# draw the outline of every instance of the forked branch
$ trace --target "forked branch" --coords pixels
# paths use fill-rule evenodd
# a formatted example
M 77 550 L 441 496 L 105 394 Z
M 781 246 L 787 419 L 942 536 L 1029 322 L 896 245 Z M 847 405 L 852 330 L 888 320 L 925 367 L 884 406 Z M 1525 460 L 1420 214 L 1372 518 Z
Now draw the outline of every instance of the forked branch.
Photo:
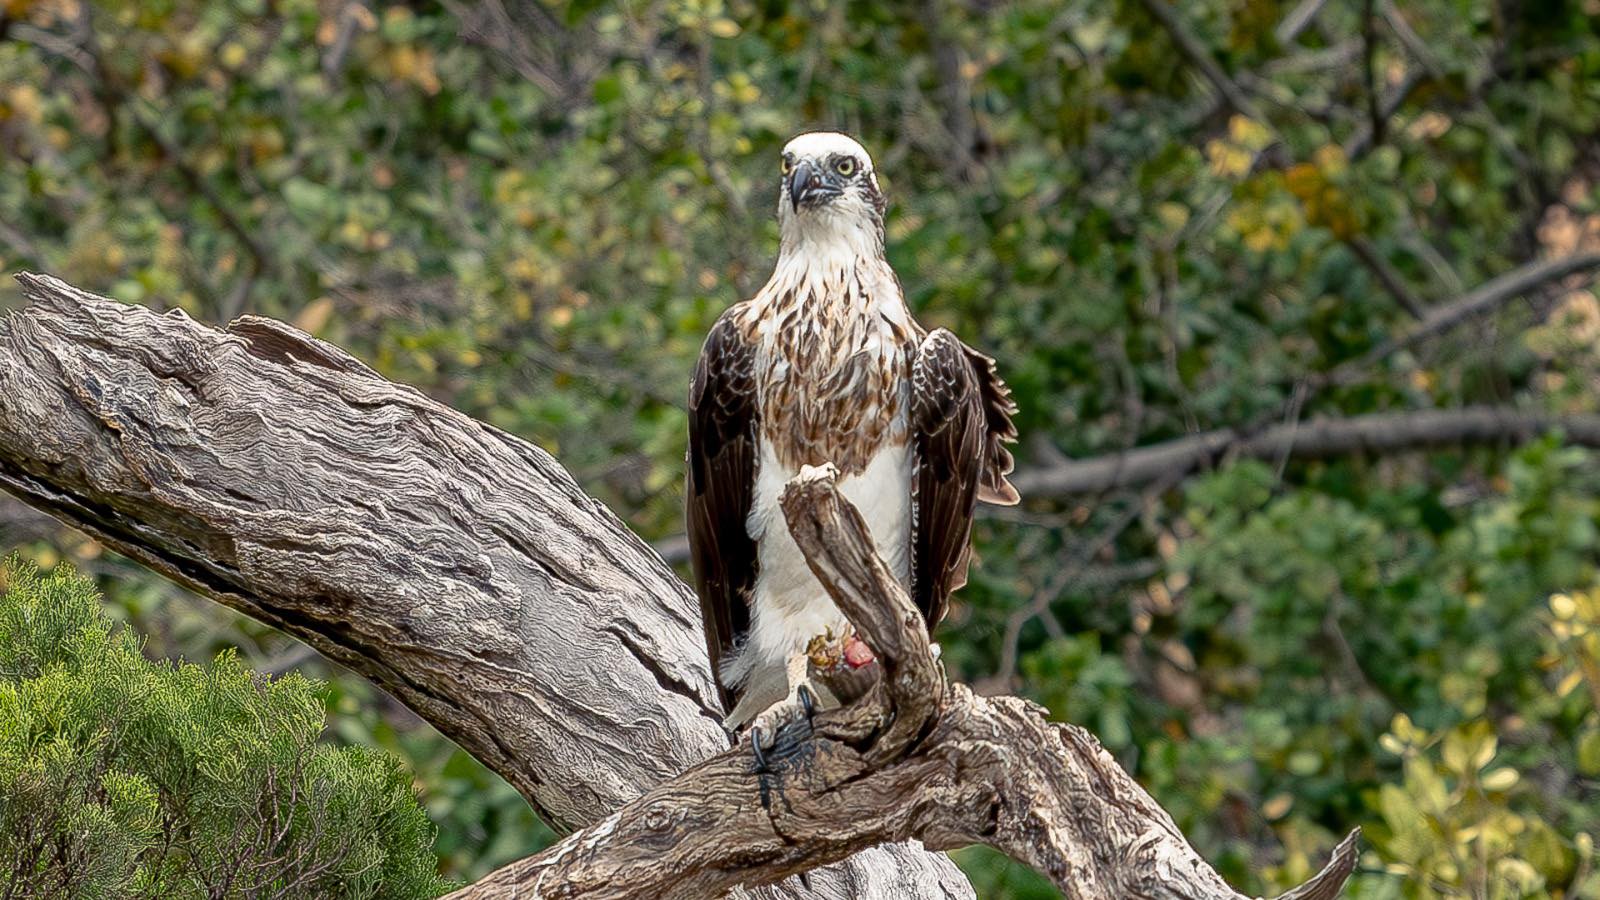
M 376 682 L 520 790 L 554 828 L 593 824 L 655 784 L 727 748 L 691 591 L 604 506 L 585 494 L 553 458 L 526 442 L 471 419 L 406 386 L 391 383 L 340 349 L 274 320 L 246 316 L 220 332 L 176 312 L 164 315 L 90 295 L 53 278 L 24 274 L 18 280 L 33 305 L 0 319 L 0 489 L 81 529 L 181 584 L 287 632 Z M 898 844 L 811 874 L 808 884 L 773 885 L 756 896 L 878 900 L 908 897 L 971 898 L 971 888 L 947 857 Z
M 789 483 L 781 501 L 790 529 L 819 580 L 876 653 L 884 674 L 858 701 L 781 730 L 766 770 L 757 770 L 747 749 L 731 749 L 659 786 L 603 821 L 576 833 L 540 854 L 510 865 L 452 896 L 457 900 L 515 895 L 537 898 L 715 897 L 732 886 L 767 883 L 883 842 L 919 839 L 932 850 L 986 843 L 1041 871 L 1072 900 L 1242 898 L 1194 851 L 1169 817 L 1084 729 L 1047 720 L 1045 709 L 1016 697 L 985 698 L 947 680 L 930 651 L 921 617 L 873 548 L 862 517 L 837 491 L 832 468 L 810 469 Z M 1295 900 L 1336 897 L 1355 865 L 1357 832 L 1350 833 L 1321 873 L 1286 896 Z

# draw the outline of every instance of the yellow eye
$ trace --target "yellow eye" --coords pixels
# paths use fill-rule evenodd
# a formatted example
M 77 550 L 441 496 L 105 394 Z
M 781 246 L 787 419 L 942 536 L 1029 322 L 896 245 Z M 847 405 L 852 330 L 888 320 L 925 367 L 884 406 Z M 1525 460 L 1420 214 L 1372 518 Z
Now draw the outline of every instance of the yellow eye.
M 844 158 L 835 163 L 835 168 L 839 175 L 846 177 L 853 175 L 856 169 L 856 164 L 854 160 L 848 158 Z
M 793 167 L 791 160 L 785 157 L 780 160 L 780 172 L 785 176 L 789 174 Z

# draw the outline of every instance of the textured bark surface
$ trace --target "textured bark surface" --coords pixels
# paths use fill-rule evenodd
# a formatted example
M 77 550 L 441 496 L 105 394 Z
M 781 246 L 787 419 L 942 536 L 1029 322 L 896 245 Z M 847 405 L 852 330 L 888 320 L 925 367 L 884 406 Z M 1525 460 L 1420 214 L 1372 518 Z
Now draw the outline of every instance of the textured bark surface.
M 802 723 L 783 729 L 765 770 L 757 770 L 747 749 L 727 752 L 658 787 L 624 809 L 536 856 L 510 865 L 452 896 L 456 900 L 506 896 L 573 899 L 710 897 L 735 884 L 772 880 L 879 842 L 917 838 L 936 849 L 988 843 L 1044 873 L 1072 900 L 1143 898 L 1242 900 L 1190 846 L 1170 818 L 1085 730 L 1048 721 L 1042 708 L 1015 697 L 983 698 L 947 682 L 929 650 L 922 618 L 874 551 L 863 519 L 835 490 L 833 472 L 817 469 L 792 481 L 782 501 L 789 526 L 822 584 L 878 654 L 883 676 L 859 702 L 821 714 L 810 730 Z M 1284 897 L 1294 900 L 1324 900 L 1337 896 L 1357 861 L 1354 832 L 1319 875 Z
M 383 378 L 341 350 L 273 320 L 247 317 L 218 332 L 177 312 L 160 315 L 91 295 L 52 278 L 22 274 L 23 291 L 35 304 L 0 321 L 0 487 L 204 595 L 281 629 L 375 681 L 518 788 L 553 826 L 568 829 L 595 822 L 650 787 L 728 747 L 719 719 L 692 593 L 659 558 L 540 449 Z M 811 891 L 791 882 L 767 892 L 771 896 L 874 897 L 971 897 L 971 887 L 947 858 L 907 845 L 883 847 L 811 877 Z

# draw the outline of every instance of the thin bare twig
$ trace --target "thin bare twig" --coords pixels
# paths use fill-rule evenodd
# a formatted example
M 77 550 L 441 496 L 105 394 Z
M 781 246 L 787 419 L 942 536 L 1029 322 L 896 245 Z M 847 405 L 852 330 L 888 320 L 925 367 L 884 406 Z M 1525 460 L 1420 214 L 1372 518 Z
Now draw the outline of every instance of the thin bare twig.
M 1141 0 L 1142 5 L 1167 33 L 1182 56 L 1202 74 L 1233 111 L 1259 122 L 1266 120 L 1244 90 L 1232 80 L 1211 55 L 1209 51 L 1187 28 L 1172 7 L 1163 0 Z
M 1399 84 L 1395 86 L 1379 109 L 1376 120 L 1386 121 L 1397 113 L 1414 91 L 1428 80 L 1425 73 L 1419 69 L 1411 69 L 1406 72 Z M 1369 121 L 1363 126 L 1343 144 L 1346 155 L 1351 160 L 1360 159 L 1377 147 L 1376 134 Z
M 1064 636 L 1065 630 L 1050 608 L 1066 587 L 1080 576 L 1091 561 L 1113 543 L 1138 517 L 1145 505 L 1174 485 L 1175 480 L 1163 480 L 1144 492 L 1053 575 L 1034 595 L 1027 606 L 1015 611 L 1010 615 L 1002 638 L 1001 659 L 994 677 L 1000 684 L 1014 684 L 1020 653 L 1020 638 L 1023 627 L 1034 618 L 1044 617 L 1052 637 Z
M 1415 319 L 1422 320 L 1426 315 L 1424 305 L 1408 288 L 1401 277 L 1380 254 L 1369 239 L 1363 236 L 1358 235 L 1349 239 L 1345 243 L 1369 271 L 1374 275 L 1399 305 Z
M 1280 46 L 1287 46 L 1295 41 L 1298 37 L 1311 23 L 1326 4 L 1327 0 L 1301 0 L 1280 22 L 1274 33 Z
M 1379 94 L 1376 56 L 1378 43 L 1376 23 L 1376 0 L 1364 0 L 1362 15 L 1363 76 L 1372 145 L 1376 147 L 1385 141 L 1387 116 L 1383 113 Z
M 1351 375 L 1396 352 L 1451 330 L 1465 321 L 1493 310 L 1539 287 L 1581 273 L 1588 279 L 1594 277 L 1593 269 L 1600 268 L 1600 253 L 1574 253 L 1564 257 L 1532 263 L 1498 276 L 1456 300 L 1432 307 L 1416 325 L 1402 334 L 1379 344 L 1363 355 L 1340 365 L 1322 379 L 1323 383 L 1344 383 Z

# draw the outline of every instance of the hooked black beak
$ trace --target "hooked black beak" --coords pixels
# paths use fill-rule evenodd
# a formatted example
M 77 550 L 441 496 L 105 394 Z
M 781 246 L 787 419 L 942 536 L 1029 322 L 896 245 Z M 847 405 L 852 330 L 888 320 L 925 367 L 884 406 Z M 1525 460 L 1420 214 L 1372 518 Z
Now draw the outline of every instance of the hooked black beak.
M 830 178 L 824 170 L 807 161 L 799 161 L 792 167 L 787 180 L 787 189 L 792 206 L 796 211 L 802 206 L 815 206 L 838 197 L 842 192 L 842 188 Z

